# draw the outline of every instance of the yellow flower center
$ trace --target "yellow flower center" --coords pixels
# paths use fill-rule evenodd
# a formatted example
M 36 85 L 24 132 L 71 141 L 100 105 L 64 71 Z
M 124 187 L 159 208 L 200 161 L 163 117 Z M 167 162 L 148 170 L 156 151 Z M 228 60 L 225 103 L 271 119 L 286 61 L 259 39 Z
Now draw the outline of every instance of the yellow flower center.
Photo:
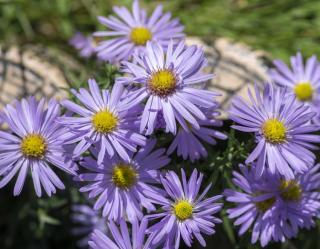
M 262 212 L 265 212 L 271 208 L 274 204 L 276 200 L 273 196 L 272 198 L 270 198 L 260 202 L 256 202 L 255 204 L 258 210 Z
M 299 184 L 294 180 L 282 180 L 280 184 L 279 188 L 281 192 L 281 197 L 286 201 L 299 201 L 301 197 L 302 192 Z
M 147 42 L 148 41 L 152 39 L 152 34 L 150 30 L 146 28 L 142 27 L 136 27 L 131 30 L 130 38 L 132 42 L 136 45 L 140 46 L 144 46 Z
M 173 207 L 173 211 L 177 218 L 181 221 L 183 221 L 190 218 L 192 216 L 193 212 L 193 207 L 188 201 L 184 200 L 179 200 Z
M 284 124 L 280 121 L 276 119 L 269 119 L 263 124 L 262 128 L 262 132 L 266 140 L 271 143 L 275 144 L 279 144 L 284 142 L 286 138 L 286 128 Z
M 149 80 L 148 85 L 148 87 L 152 94 L 157 95 L 163 97 L 165 97 L 171 94 L 175 91 L 177 82 L 175 74 L 172 71 L 168 70 L 159 70 L 153 74 Z
M 21 148 L 22 154 L 26 157 L 30 157 L 39 159 L 43 157 L 45 155 L 47 147 L 45 140 L 41 135 L 35 134 L 32 134 L 28 135 L 24 138 L 23 139 L 21 143 Z
M 135 169 L 131 166 L 126 164 L 119 164 L 113 168 L 112 175 L 112 180 L 114 184 L 118 187 L 123 189 L 127 189 L 133 186 L 135 183 L 137 179 L 137 173 Z
M 94 128 L 97 132 L 106 134 L 111 132 L 114 131 L 117 126 L 118 122 L 118 118 L 111 112 L 107 110 L 105 110 L 97 113 L 93 116 L 92 121 Z
M 297 84 L 294 89 L 295 94 L 298 100 L 303 101 L 311 101 L 313 97 L 313 91 L 314 91 L 311 84 L 308 82 L 302 82 Z

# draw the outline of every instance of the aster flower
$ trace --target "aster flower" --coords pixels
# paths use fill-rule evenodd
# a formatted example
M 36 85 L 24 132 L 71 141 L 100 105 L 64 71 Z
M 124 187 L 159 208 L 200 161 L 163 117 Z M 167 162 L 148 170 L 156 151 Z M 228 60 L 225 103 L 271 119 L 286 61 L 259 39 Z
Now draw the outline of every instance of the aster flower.
M 254 164 L 250 166 L 240 165 L 241 173 L 234 172 L 233 182 L 240 190 L 235 190 L 229 189 L 224 192 L 228 202 L 235 203 L 236 207 L 228 210 L 229 218 L 236 219 L 234 224 L 240 226 L 239 235 L 243 235 L 251 227 L 253 227 L 251 243 L 256 243 L 259 239 L 261 246 L 265 246 L 271 241 L 279 241 L 283 242 L 296 236 L 300 228 L 309 228 L 315 225 L 314 218 L 317 218 L 320 207 L 320 194 L 318 191 L 320 184 L 319 164 L 310 168 L 305 174 L 297 174 L 294 179 L 287 180 L 278 174 L 272 174 L 266 170 L 258 181 L 255 177 L 257 166 Z
M 113 10 L 119 17 L 109 16 L 108 18 L 100 16 L 98 19 L 101 24 L 107 27 L 110 31 L 102 31 L 94 33 L 95 36 L 100 37 L 106 37 L 110 39 L 100 42 L 96 50 L 99 58 L 113 63 L 128 59 L 135 53 L 141 53 L 145 48 L 146 43 L 149 41 L 158 41 L 162 46 L 166 46 L 170 39 L 179 40 L 184 37 L 183 31 L 184 27 L 180 24 L 178 19 L 170 20 L 171 16 L 171 13 L 163 13 L 161 4 L 157 7 L 150 17 L 147 17 L 146 11 L 139 8 L 139 1 L 135 0 L 133 3 L 132 12 L 131 14 L 128 9 L 124 7 L 114 7 Z
M 79 116 L 69 117 L 62 117 L 58 120 L 64 125 L 70 129 L 74 136 L 70 143 L 79 142 L 75 148 L 74 155 L 76 158 L 86 151 L 93 145 L 99 147 L 98 163 L 101 163 L 106 153 L 111 157 L 117 155 L 126 160 L 130 160 L 129 152 L 135 152 L 137 146 L 145 146 L 145 137 L 136 132 L 139 125 L 139 120 L 140 106 L 133 107 L 123 98 L 124 90 L 122 86 L 118 84 L 114 86 L 111 92 L 105 89 L 100 90 L 95 80 L 90 79 L 88 83 L 90 92 L 82 88 L 77 93 L 74 89 L 72 92 L 83 105 L 83 107 L 69 100 L 62 101 L 62 105 Z
M 206 242 L 200 233 L 211 235 L 215 233 L 214 228 L 216 223 L 220 223 L 221 220 L 213 216 L 215 213 L 219 212 L 222 207 L 222 203 L 216 203 L 222 196 L 216 196 L 205 199 L 205 197 L 211 186 L 211 184 L 205 188 L 202 194 L 198 195 L 201 185 L 203 177 L 203 174 L 199 174 L 195 168 L 188 182 L 184 171 L 182 168 L 182 183 L 179 179 L 176 173 L 170 170 L 164 177 L 161 177 L 161 182 L 169 197 L 168 198 L 158 197 L 158 199 L 162 204 L 162 213 L 147 216 L 149 220 L 158 219 L 162 219 L 147 230 L 151 233 L 153 245 L 158 245 L 162 243 L 164 249 L 178 249 L 180 244 L 181 236 L 187 246 L 191 247 L 193 236 L 199 241 L 202 246 L 206 246 Z
M 287 179 L 294 178 L 294 171 L 300 173 L 305 171 L 314 164 L 315 156 L 310 150 L 319 148 L 311 143 L 320 143 L 320 136 L 309 134 L 320 129 L 316 126 L 308 122 L 316 115 L 310 108 L 302 103 L 298 102 L 293 94 L 287 94 L 285 89 L 268 84 L 264 87 L 262 95 L 256 85 L 255 87 L 256 100 L 249 91 L 251 105 L 249 105 L 241 98 L 236 98 L 233 102 L 230 112 L 230 119 L 239 124 L 231 126 L 235 129 L 245 132 L 254 132 L 256 137 L 257 146 L 247 159 L 246 164 L 250 163 L 257 159 L 257 168 L 256 172 L 258 177 L 262 174 L 266 166 L 273 173 L 278 172 L 286 177 Z
M 92 232 L 96 229 L 105 233 L 107 231 L 107 227 L 106 220 L 103 218 L 101 216 L 98 212 L 94 210 L 88 205 L 81 204 L 77 204 L 72 206 L 72 210 L 73 212 L 71 217 L 76 226 L 71 230 L 72 234 L 76 236 L 80 236 L 82 237 L 77 243 L 78 247 L 85 248 L 89 247 L 88 246 L 88 241 L 90 240 L 90 236 Z
M 202 140 L 212 145 L 217 144 L 216 139 L 227 139 L 226 135 L 220 132 L 215 130 L 214 127 L 220 127 L 224 123 L 220 120 L 216 120 L 215 117 L 220 113 L 216 111 L 217 105 L 212 106 L 214 107 L 204 110 L 206 116 L 206 120 L 199 120 L 200 129 L 195 129 L 194 127 L 186 125 L 188 128 L 186 131 L 184 128 L 180 127 L 176 136 L 168 149 L 167 153 L 171 154 L 177 149 L 178 156 L 182 156 L 184 160 L 190 159 L 193 162 L 203 157 L 207 157 L 207 151 L 200 141 Z
M 318 115 L 313 119 L 319 124 L 319 118 L 320 110 L 319 112 L 320 100 L 320 65 L 315 55 L 314 55 L 308 59 L 304 66 L 303 59 L 301 53 L 297 53 L 297 55 L 291 57 L 291 64 L 292 70 L 290 70 L 286 64 L 280 60 L 274 60 L 275 69 L 270 70 L 270 75 L 271 79 L 275 81 L 279 85 L 287 88 L 291 92 L 295 94 L 296 98 L 300 101 L 305 103 L 311 107 Z
M 143 113 L 140 128 L 140 133 L 146 130 L 146 134 L 152 134 L 157 124 L 156 120 L 158 115 L 162 115 L 166 124 L 166 130 L 175 134 L 177 129 L 176 120 L 186 129 L 188 124 L 198 129 L 200 128 L 198 121 L 207 119 L 199 107 L 211 107 L 217 94 L 210 91 L 193 88 L 197 85 L 202 84 L 213 77 L 213 75 L 201 72 L 206 64 L 203 50 L 195 46 L 186 47 L 183 41 L 174 49 L 172 41 L 169 45 L 166 53 L 158 42 L 148 42 L 145 55 L 139 56 L 135 56 L 134 59 L 137 63 L 125 62 L 123 70 L 129 76 L 118 79 L 120 83 L 127 84 L 136 84 L 142 87 L 132 94 L 136 102 L 140 102 L 147 98 L 146 104 Z
M 104 249 L 108 248 L 113 249 L 151 249 L 150 244 L 150 237 L 145 242 L 145 232 L 147 228 L 148 224 L 147 219 L 143 219 L 140 224 L 136 219 L 133 223 L 132 226 L 131 234 L 129 233 L 129 229 L 124 219 L 121 219 L 120 224 L 120 230 L 118 227 L 113 221 L 110 221 L 109 227 L 112 237 L 106 235 L 99 230 L 95 230 L 92 234 L 91 239 L 89 243 L 90 248 L 95 249 Z
M 70 39 L 69 44 L 78 50 L 81 57 L 88 58 L 95 54 L 95 51 L 96 43 L 93 37 L 89 35 L 90 36 L 86 36 L 79 32 L 78 32 Z
M 60 106 L 55 100 L 51 99 L 48 104 L 48 108 L 45 108 L 45 100 L 42 98 L 40 102 L 36 101 L 34 97 L 19 101 L 15 101 L 13 105 L 7 105 L 2 116 L 3 120 L 10 129 L 7 131 L 0 131 L 0 176 L 2 176 L 0 182 L 0 188 L 4 187 L 18 172 L 17 180 L 14 187 L 14 195 L 16 196 L 20 194 L 22 190 L 28 171 L 31 171 L 34 186 L 37 196 L 42 197 L 42 186 L 49 197 L 56 192 L 56 188 L 60 189 L 64 189 L 64 185 L 52 168 L 54 166 L 70 174 L 76 174 L 73 169 L 75 164 L 71 161 L 71 156 L 65 145 L 66 129 L 54 121 L 60 116 Z
M 152 152 L 157 140 L 152 140 L 144 147 L 139 150 L 135 155 L 131 154 L 128 161 L 115 157 L 110 159 L 106 158 L 100 166 L 92 157 L 87 157 L 79 164 L 89 172 L 79 174 L 76 180 L 90 183 L 79 190 L 82 192 L 89 192 L 89 198 L 93 198 L 98 197 L 94 207 L 95 210 L 102 209 L 102 215 L 110 220 L 117 221 L 126 216 L 131 222 L 135 219 L 140 219 L 143 217 L 142 208 L 146 208 L 149 211 L 154 211 L 154 197 L 163 193 L 155 186 L 159 181 L 159 169 L 163 167 L 169 163 L 170 159 L 164 155 L 165 149 L 159 149 Z

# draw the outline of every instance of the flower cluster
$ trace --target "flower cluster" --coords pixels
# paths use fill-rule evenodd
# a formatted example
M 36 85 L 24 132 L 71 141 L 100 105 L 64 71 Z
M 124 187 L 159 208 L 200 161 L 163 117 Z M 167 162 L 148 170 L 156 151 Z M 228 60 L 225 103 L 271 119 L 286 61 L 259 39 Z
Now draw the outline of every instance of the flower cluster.
M 165 190 L 162 194 L 153 195 L 154 200 L 162 207 L 163 213 L 152 214 L 145 216 L 141 219 L 141 224 L 139 224 L 139 219 L 133 219 L 131 223 L 132 225 L 132 236 L 130 236 L 128 230 L 127 224 L 123 218 L 119 219 L 118 223 L 120 227 L 120 232 L 114 220 L 108 222 L 113 239 L 100 231 L 96 229 L 92 235 L 89 244 L 92 248 L 102 249 L 107 248 L 123 248 L 148 249 L 161 247 L 166 249 L 179 248 L 181 238 L 190 248 L 194 237 L 205 247 L 206 243 L 201 233 L 209 235 L 214 234 L 215 223 L 221 223 L 220 219 L 216 218 L 214 214 L 221 210 L 222 204 L 216 202 L 222 196 L 216 196 L 209 198 L 204 198 L 211 186 L 207 186 L 203 193 L 199 195 L 199 192 L 203 177 L 203 175 L 194 170 L 189 180 L 187 180 L 184 170 L 182 170 L 182 183 L 178 178 L 177 174 L 171 171 L 161 177 L 161 182 Z M 148 221 L 159 221 L 148 228 Z M 131 242 L 130 237 L 133 237 Z
M 180 176 L 173 170 L 169 170 L 170 157 L 176 151 L 177 156 L 192 163 L 208 156 L 207 145 L 215 145 L 217 141 L 227 139 L 226 135 L 216 129 L 224 124 L 217 118 L 219 105 L 216 99 L 218 94 L 203 87 L 214 76 L 205 72 L 207 61 L 203 49 L 196 46 L 187 46 L 184 40 L 183 28 L 177 19 L 171 19 L 171 13 L 162 13 L 162 7 L 158 6 L 150 16 L 139 5 L 139 0 L 134 0 L 131 13 L 126 7 L 114 7 L 115 16 L 99 17 L 99 22 L 109 30 L 96 32 L 91 36 L 85 37 L 79 33 L 69 42 L 86 58 L 96 54 L 99 59 L 119 66 L 119 73 L 110 89 L 103 88 L 93 79 L 88 79 L 88 88 L 72 89 L 72 99 L 39 101 L 32 97 L 8 104 L 0 115 L 2 127 L 0 134 L 0 189 L 8 184 L 17 174 L 13 192 L 15 196 L 20 194 L 30 171 L 36 195 L 41 197 L 44 190 L 49 197 L 65 187 L 57 173 L 53 169 L 57 168 L 73 176 L 74 182 L 90 201 L 88 205 L 80 204 L 74 205 L 72 219 L 77 226 L 71 231 L 74 235 L 82 237 L 77 245 L 97 249 L 115 248 L 130 249 L 179 248 L 182 243 L 191 248 L 195 240 L 205 248 L 205 237 L 215 234 L 215 225 L 223 222 L 217 216 L 223 207 L 222 197 L 235 206 L 227 210 L 230 219 L 235 219 L 234 226 L 240 226 L 240 237 L 252 227 L 252 243 L 259 241 L 263 247 L 272 241 L 283 241 L 295 237 L 300 229 L 313 227 L 320 210 L 320 166 L 313 151 L 317 149 L 320 138 L 315 132 L 319 131 L 319 117 L 320 65 L 315 56 L 311 57 L 304 67 L 301 53 L 292 58 L 292 72 L 282 61 L 275 61 L 276 68 L 269 72 L 274 82 L 255 87 L 254 92 L 248 91 L 249 103 L 240 97 L 234 100 L 229 113 L 233 129 L 254 134 L 256 146 L 248 156 L 244 165 L 240 164 L 240 172 L 233 171 L 235 189 L 227 188 L 223 194 L 209 197 L 211 182 L 205 188 L 202 181 L 211 179 L 196 169 L 182 170 Z M 161 148 L 158 136 L 166 136 L 166 132 L 170 134 L 166 148 Z M 97 36 L 100 40 L 99 44 L 94 43 Z
M 251 227 L 253 228 L 252 235 L 252 243 L 256 243 L 259 239 L 261 246 L 267 245 L 271 240 L 284 242 L 288 238 L 292 238 L 296 236 L 299 228 L 309 228 L 315 225 L 314 219 L 318 216 L 320 205 L 320 194 L 318 191 L 320 184 L 319 164 L 312 167 L 305 174 L 296 174 L 295 178 L 288 180 L 277 174 L 273 174 L 265 170 L 260 179 L 256 180 L 256 172 L 259 168 L 254 163 L 251 167 L 243 165 L 240 166 L 241 174 L 235 171 L 233 182 L 240 190 L 235 190 L 229 189 L 225 191 L 227 201 L 236 203 L 236 207 L 228 210 L 229 218 L 236 218 L 235 225 L 240 226 L 239 235 L 243 234 Z
M 117 78 L 112 89 L 100 89 L 99 85 L 93 78 L 88 81 L 89 89 L 71 90 L 76 101 L 64 100 L 60 102 L 68 112 L 55 121 L 68 131 L 66 144 L 73 148 L 72 158 L 77 161 L 80 168 L 75 179 L 81 186 L 79 191 L 87 193 L 89 199 L 94 199 L 93 210 L 85 212 L 89 220 L 88 229 L 93 231 L 89 244 L 93 248 L 170 248 L 178 248 L 181 237 L 187 246 L 191 246 L 194 237 L 205 247 L 206 242 L 201 234 L 212 235 L 216 223 L 222 222 L 213 215 L 220 211 L 222 204 L 217 202 L 221 195 L 205 199 L 211 184 L 200 193 L 203 175 L 194 170 L 188 183 L 186 173 L 182 170 L 182 182 L 173 170 L 166 173 L 162 171 L 170 162 L 169 156 L 176 150 L 178 155 L 193 162 L 207 156 L 207 152 L 201 141 L 213 145 L 217 143 L 216 139 L 227 139 L 226 135 L 216 130 L 223 122 L 216 119 L 218 113 L 217 93 L 203 89 L 203 85 L 214 76 L 203 71 L 207 63 L 203 50 L 196 46 L 187 46 L 184 41 L 183 29 L 178 20 L 170 20 L 171 14 L 162 12 L 162 7 L 158 6 L 149 18 L 138 2 L 134 0 L 131 13 L 124 7 L 114 7 L 114 12 L 119 16 L 99 17 L 100 23 L 106 26 L 109 30 L 94 33 L 94 37 L 99 37 L 100 41 L 96 48 L 92 48 L 92 38 L 84 38 L 78 34 L 71 41 L 83 56 L 94 51 L 99 59 L 120 65 L 122 76 Z M 151 138 L 157 132 L 171 133 L 175 137 L 169 149 L 157 148 L 157 139 Z M 111 235 L 100 229 L 92 221 L 93 214 L 100 211 L 106 222 Z M 164 209 L 163 213 L 157 213 L 159 208 Z
M 240 226 L 239 234 L 243 235 L 252 226 L 252 243 L 260 242 L 261 246 L 265 246 L 271 241 L 283 241 L 297 236 L 299 228 L 309 228 L 315 225 L 314 221 L 320 211 L 319 180 L 319 164 L 315 166 L 316 156 L 313 151 L 318 149 L 317 145 L 320 141 L 320 136 L 314 132 L 320 131 L 317 100 L 320 81 L 320 65 L 315 56 L 311 57 L 304 68 L 302 56 L 299 52 L 296 57 L 291 58 L 293 72 L 282 62 L 278 60 L 274 62 L 277 68 L 270 70 L 270 76 L 274 83 L 266 83 L 261 90 L 256 84 L 253 94 L 249 89 L 248 93 L 250 104 L 241 98 L 235 98 L 230 109 L 230 119 L 235 122 L 234 129 L 244 132 L 254 133 L 257 146 L 246 159 L 246 165 L 240 165 L 241 173 L 234 172 L 233 182 L 240 190 L 225 190 L 227 201 L 235 203 L 236 207 L 228 210 L 229 218 L 236 218 L 235 224 Z

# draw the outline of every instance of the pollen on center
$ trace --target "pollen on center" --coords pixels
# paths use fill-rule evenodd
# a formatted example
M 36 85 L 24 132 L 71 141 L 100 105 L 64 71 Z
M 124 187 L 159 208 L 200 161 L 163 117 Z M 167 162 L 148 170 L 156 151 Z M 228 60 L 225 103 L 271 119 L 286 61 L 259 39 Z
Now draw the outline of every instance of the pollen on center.
M 42 158 L 45 154 L 47 149 L 46 141 L 45 141 L 44 137 L 38 134 L 30 134 L 23 138 L 23 139 L 20 146 L 21 146 L 21 151 L 24 156 L 38 159 Z
M 295 94 L 298 100 L 303 101 L 311 101 L 313 97 L 313 93 L 314 91 L 312 85 L 308 82 L 302 82 L 297 84 L 294 89 Z
M 143 46 L 149 41 L 152 39 L 152 34 L 150 30 L 144 27 L 137 27 L 132 29 L 130 35 L 130 39 L 134 44 L 139 46 Z
M 279 144 L 285 142 L 286 138 L 286 134 L 287 130 L 283 122 L 282 122 L 275 118 L 274 118 L 266 121 L 262 126 L 262 132 L 266 140 L 271 143 L 275 144 Z
M 178 219 L 178 220 L 183 221 L 190 218 L 192 216 L 193 212 L 193 207 L 189 201 L 185 200 L 179 200 L 173 207 L 173 211 L 175 215 Z
M 300 185 L 294 180 L 282 180 L 280 184 L 279 188 L 281 192 L 281 196 L 284 200 L 289 201 L 296 201 L 300 200 L 302 191 L 301 190 Z
M 152 94 L 162 97 L 165 97 L 171 94 L 175 91 L 177 82 L 176 76 L 172 71 L 164 69 L 165 70 L 160 70 L 154 73 L 153 73 L 148 82 L 148 87 Z
M 116 115 L 111 112 L 107 110 L 102 110 L 104 111 L 97 112 L 92 118 L 92 123 L 94 128 L 97 132 L 106 134 L 111 132 L 115 130 L 118 124 L 118 119 Z
M 263 201 L 257 202 L 255 204 L 258 210 L 264 213 L 265 212 L 271 208 L 274 204 L 276 200 L 274 197 L 272 197 Z
M 114 184 L 118 187 L 123 189 L 127 189 L 131 187 L 136 183 L 137 177 L 137 172 L 131 165 L 125 164 L 119 164 L 113 168 L 112 175 L 112 180 Z

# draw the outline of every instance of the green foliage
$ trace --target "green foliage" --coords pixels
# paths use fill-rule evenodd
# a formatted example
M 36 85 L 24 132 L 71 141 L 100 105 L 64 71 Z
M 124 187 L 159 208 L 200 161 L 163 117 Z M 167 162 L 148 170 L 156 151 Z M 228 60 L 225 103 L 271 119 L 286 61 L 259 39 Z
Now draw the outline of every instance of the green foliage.
M 140 2 L 151 11 L 159 3 L 163 3 L 166 10 L 169 10 L 179 17 L 186 27 L 187 34 L 201 36 L 207 39 L 219 37 L 229 37 L 234 40 L 244 42 L 258 49 L 262 49 L 281 59 L 288 60 L 289 56 L 299 50 L 308 55 L 320 52 L 318 44 L 320 37 L 320 1 L 316 0 L 191 0 L 158 1 L 145 0 Z M 88 33 L 98 30 L 103 27 L 97 23 L 96 15 L 109 15 L 114 4 L 130 6 L 130 0 L 26 0 L 0 0 L 0 30 L 1 34 L 0 40 L 10 43 L 40 42 L 50 45 L 59 46 L 66 49 L 65 42 L 78 30 Z

